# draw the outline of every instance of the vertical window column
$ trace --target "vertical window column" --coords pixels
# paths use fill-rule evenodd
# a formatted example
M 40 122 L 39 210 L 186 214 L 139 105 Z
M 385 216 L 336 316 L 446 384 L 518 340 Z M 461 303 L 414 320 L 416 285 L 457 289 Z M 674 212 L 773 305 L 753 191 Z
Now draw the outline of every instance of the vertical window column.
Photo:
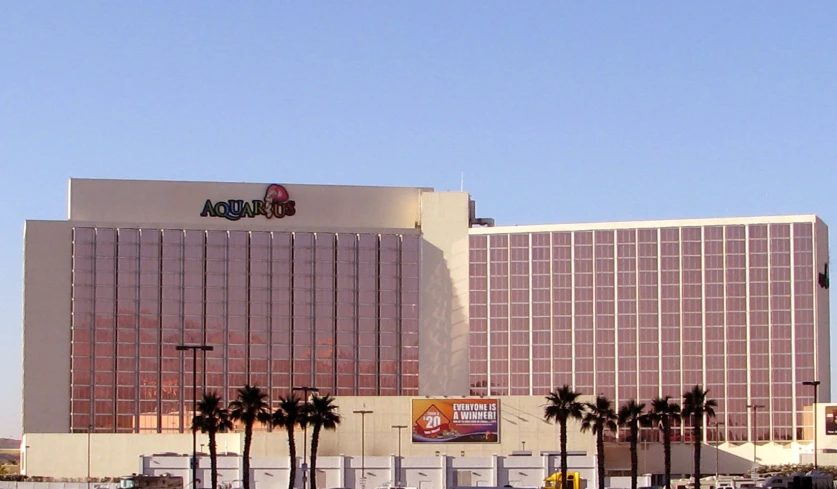
M 471 395 L 488 395 L 488 343 L 487 339 L 488 297 L 488 253 L 487 249 L 488 235 L 470 235 L 470 344 L 469 348 L 470 360 L 470 381 Z
M 509 263 L 510 284 L 509 299 L 509 337 L 510 341 L 509 356 L 510 371 L 509 388 L 509 395 L 529 395 L 531 382 L 530 356 L 530 292 L 529 288 L 530 272 L 529 234 L 510 234 Z
M 725 319 L 726 323 L 726 389 L 727 407 L 726 428 L 729 442 L 743 442 L 749 439 L 747 412 L 746 406 L 749 402 L 747 390 L 748 383 L 747 342 L 747 279 L 746 232 L 744 226 L 725 226 L 725 267 L 726 289 Z
M 531 289 L 531 325 L 532 335 L 531 339 L 532 389 L 532 395 L 543 396 L 549 393 L 552 389 L 551 367 L 552 351 L 551 325 L 552 321 L 552 303 L 551 278 L 552 270 L 550 242 L 550 233 L 533 233 L 531 237 L 531 277 L 530 281 Z
M 272 390 L 271 398 L 276 399 L 289 393 L 292 386 L 291 341 L 292 291 L 294 283 L 292 272 L 292 262 L 293 258 L 292 237 L 291 233 L 272 233 L 270 263 L 269 284 L 270 304 L 270 356 L 271 360 L 270 373 Z
M 315 237 L 315 246 L 314 307 L 315 311 L 313 352 L 315 360 L 314 369 L 314 384 L 322 393 L 336 393 L 335 376 L 335 318 L 334 314 L 335 304 L 335 282 L 336 278 L 335 245 L 335 235 L 328 233 L 317 233 Z
M 115 431 L 116 363 L 116 248 L 116 231 L 112 229 L 97 229 L 96 234 L 95 279 L 96 286 L 94 300 L 95 317 L 94 340 L 92 355 L 94 364 L 93 373 L 93 396 L 94 404 L 93 421 L 94 431 L 109 433 Z
M 380 395 L 398 395 L 399 343 L 398 339 L 397 308 L 399 304 L 398 292 L 399 258 L 400 237 L 395 235 L 380 235 L 379 262 L 379 282 L 378 299 L 379 331 L 379 367 Z
M 814 366 L 815 354 L 814 291 L 817 274 L 814 267 L 814 254 L 813 225 L 809 223 L 795 223 L 792 228 L 793 306 L 793 315 L 795 334 L 795 353 L 794 358 L 797 384 L 795 404 L 797 430 L 796 439 L 808 441 L 813 440 L 813 425 L 812 406 L 815 401 L 812 388 L 798 385 L 803 381 L 821 380 L 816 377 Z
M 552 329 L 551 342 L 552 350 L 551 354 L 553 372 L 551 382 L 551 387 L 560 387 L 566 385 L 573 386 L 573 280 L 573 238 L 571 232 L 557 232 L 552 234 L 552 258 L 550 274 L 552 293 Z
M 639 398 L 648 401 L 660 395 L 661 391 L 661 374 L 658 363 L 660 358 L 659 315 L 659 290 L 658 231 L 653 229 L 639 229 L 638 234 L 638 244 L 637 248 L 638 264 L 638 310 L 639 360 L 638 364 Z
M 704 230 L 704 272 L 705 340 L 706 388 L 711 390 L 710 396 L 718 402 L 718 406 L 715 410 L 717 420 L 725 423 L 727 408 L 725 400 L 727 396 L 727 392 L 725 375 L 727 368 L 725 350 L 726 341 L 725 334 L 725 308 L 724 251 L 724 228 L 719 226 L 706 226 Z M 716 429 L 706 430 L 707 440 L 712 441 L 723 441 L 723 432 L 719 433 Z
M 337 318 L 336 322 L 337 374 L 337 395 L 351 396 L 357 393 L 357 378 L 356 361 L 357 357 L 355 349 L 356 342 L 357 278 L 357 234 L 340 233 L 337 237 Z
M 220 346 L 219 350 L 226 350 L 226 373 L 227 399 L 234 399 L 239 389 L 250 382 L 249 373 L 249 306 L 247 232 L 218 232 L 210 231 L 207 237 L 208 251 L 213 250 L 219 256 L 226 256 L 224 262 L 218 262 L 217 272 L 225 273 L 224 287 L 219 289 L 219 296 L 223 295 L 222 304 L 226 304 L 226 324 L 227 340 L 226 345 Z M 216 268 L 209 265 L 213 262 L 208 260 L 207 273 L 215 272 Z
M 378 239 L 377 235 L 363 234 L 358 237 L 358 286 L 357 295 L 358 299 L 357 316 L 358 325 L 357 340 L 358 372 L 358 395 L 377 395 L 377 357 L 378 343 L 377 298 Z
M 750 375 L 749 384 L 751 391 L 750 404 L 766 406 L 756 412 L 758 429 L 755 441 L 762 442 L 770 439 L 768 416 L 770 412 L 770 307 L 769 282 L 768 225 L 749 225 L 749 285 L 750 355 Z M 750 441 L 753 441 L 753 433 L 750 429 Z M 752 418 L 748 424 L 753 425 Z
M 691 389 L 695 385 L 704 385 L 703 370 L 704 341 L 703 332 L 704 319 L 703 314 L 703 271 L 702 248 L 702 229 L 695 227 L 686 227 L 681 230 L 682 242 L 681 248 L 682 290 L 682 352 L 683 390 Z
M 119 229 L 117 233 L 117 317 L 116 330 L 117 342 L 116 351 L 117 355 L 116 368 L 116 432 L 130 433 L 138 429 L 137 401 L 138 397 L 139 319 L 139 231 L 135 229 Z
M 92 402 L 92 361 L 94 313 L 94 299 L 95 283 L 94 279 L 95 249 L 95 230 L 91 228 L 74 228 L 73 233 L 72 308 L 71 329 L 71 400 L 70 404 L 71 424 L 71 432 L 87 432 L 91 424 Z
M 227 337 L 229 308 L 227 289 L 228 284 L 227 263 L 227 232 L 211 231 L 206 236 L 204 291 L 205 302 L 203 306 L 205 330 L 203 338 L 207 344 L 213 347 L 213 352 L 199 352 L 199 381 L 207 391 L 217 392 L 226 404 L 232 400 L 235 390 L 244 384 L 231 384 L 228 390 L 227 365 L 232 361 L 227 359 L 231 341 L 236 341 L 239 349 L 244 340 L 239 332 Z M 234 281 L 239 289 L 245 282 L 240 275 L 234 277 L 230 275 L 229 280 Z M 198 285 L 197 279 L 188 276 L 189 287 Z M 241 313 L 241 306 L 237 305 L 237 312 Z M 240 264 L 236 264 L 233 268 L 240 268 Z M 200 380 L 205 378 L 205 383 Z
M 183 419 L 180 414 L 184 412 L 184 395 L 183 370 L 185 361 L 181 353 L 176 350 L 176 346 L 183 343 L 184 337 L 183 325 L 185 266 L 184 232 L 180 230 L 167 230 L 163 230 L 162 243 L 161 336 L 161 373 L 160 377 L 161 401 L 161 429 L 162 433 L 180 432 L 183 428 Z
M 574 279 L 574 328 L 575 340 L 573 346 L 575 350 L 575 383 L 574 390 L 581 392 L 594 392 L 595 387 L 594 376 L 594 308 L 593 273 L 594 267 L 593 232 L 574 232 L 573 252 L 574 260 L 573 267 Z
M 680 354 L 681 342 L 681 291 L 680 234 L 678 228 L 662 228 L 660 232 L 660 285 L 661 359 L 662 395 L 671 397 L 675 399 L 681 398 L 684 391 L 681 384 L 681 375 L 684 368 Z
M 265 389 L 274 401 L 278 398 L 272 396 L 269 362 L 270 335 L 269 326 L 269 309 L 270 295 L 268 274 L 270 270 L 270 234 L 266 232 L 251 232 L 249 238 L 249 274 L 248 278 L 249 326 L 249 352 L 250 382 Z
M 421 237 L 417 235 L 403 235 L 401 246 L 401 331 L 402 359 L 402 396 L 418 395 L 419 383 L 419 301 L 420 249 Z
M 206 259 L 207 239 L 205 232 L 201 231 L 187 230 L 185 233 L 184 250 L 183 322 L 183 336 L 182 340 L 184 344 L 202 344 L 204 340 L 205 305 L 207 301 L 205 279 L 208 264 Z M 181 383 L 184 392 L 183 421 L 183 431 L 188 433 L 191 422 L 194 396 L 200 398 L 202 389 L 201 376 L 203 369 L 202 355 L 198 354 L 196 366 L 193 361 L 193 356 L 182 352 L 174 352 L 182 358 Z M 194 390 L 192 378 L 196 368 L 199 376 L 198 388 Z
M 509 345 L 509 306 L 510 284 L 509 261 L 509 235 L 489 235 L 489 253 L 491 281 L 491 289 L 489 293 L 489 313 L 490 317 L 489 328 L 489 360 L 490 364 L 489 395 L 509 395 L 509 360 L 510 356 Z
M 161 248 L 161 231 L 157 229 L 141 229 L 140 234 L 139 265 L 139 356 L 138 373 L 139 381 L 138 392 L 139 432 L 157 433 L 160 429 L 160 402 L 161 396 L 159 378 L 161 367 L 160 355 L 161 341 L 161 269 L 162 265 Z
M 616 231 L 617 242 L 616 247 L 616 277 L 617 285 L 616 289 L 617 315 L 616 319 L 618 376 L 617 387 L 618 391 L 616 398 L 620 404 L 632 399 L 638 399 L 638 353 L 637 349 L 639 341 L 637 327 L 637 231 L 633 229 Z M 638 401 L 647 403 L 648 399 L 642 399 Z
M 791 304 L 792 285 L 791 280 L 791 249 L 789 224 L 771 224 L 769 228 L 770 251 L 770 284 L 769 288 L 770 300 L 770 334 L 771 406 L 772 418 L 765 423 L 768 428 L 772 426 L 772 430 L 765 434 L 764 441 L 790 442 L 793 438 L 793 410 L 793 367 L 794 363 L 793 352 L 794 341 Z
M 594 269 L 595 273 L 594 280 L 595 288 L 594 292 L 595 336 L 594 344 L 595 356 L 595 373 L 596 377 L 595 394 L 601 394 L 612 400 L 616 400 L 616 374 L 617 368 L 616 361 L 615 328 L 615 268 L 614 233 L 610 231 L 596 231 L 594 248 L 595 254 Z
M 293 279 L 292 298 L 292 322 L 291 326 L 292 338 L 292 352 L 293 366 L 292 376 L 294 386 L 304 386 L 313 384 L 313 365 L 312 344 L 314 309 L 314 235 L 309 233 L 294 233 L 293 242 L 292 275 Z

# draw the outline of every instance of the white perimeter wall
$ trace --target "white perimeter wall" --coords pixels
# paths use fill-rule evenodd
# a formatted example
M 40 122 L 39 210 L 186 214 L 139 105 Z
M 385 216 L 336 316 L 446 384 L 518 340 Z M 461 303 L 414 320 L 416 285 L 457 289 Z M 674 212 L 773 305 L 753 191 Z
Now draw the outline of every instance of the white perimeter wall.
M 366 457 L 362 460 L 357 456 L 333 456 L 318 459 L 317 476 L 317 488 L 364 488 L 361 478 L 365 474 L 365 488 L 370 489 L 399 483 L 403 486 L 424 489 L 453 487 L 502 486 L 509 484 L 518 488 L 533 488 L 540 487 L 544 478 L 559 469 L 560 463 L 558 457 L 504 457 L 500 456 L 455 458 L 446 456 L 409 457 L 402 460 L 400 466 L 397 457 Z M 287 489 L 290 461 L 286 458 L 279 459 L 255 457 L 252 461 L 251 479 L 257 489 Z M 144 474 L 150 475 L 171 474 L 189 479 L 188 457 L 147 457 L 142 460 Z M 219 460 L 219 483 L 230 483 L 234 488 L 241 486 L 241 457 L 221 456 Z M 569 459 L 570 469 L 580 471 L 589 489 L 595 488 L 595 457 L 574 456 Z M 201 462 L 198 476 L 202 481 L 210 479 L 209 459 L 205 458 Z M 298 469 L 295 487 L 302 488 L 302 476 Z

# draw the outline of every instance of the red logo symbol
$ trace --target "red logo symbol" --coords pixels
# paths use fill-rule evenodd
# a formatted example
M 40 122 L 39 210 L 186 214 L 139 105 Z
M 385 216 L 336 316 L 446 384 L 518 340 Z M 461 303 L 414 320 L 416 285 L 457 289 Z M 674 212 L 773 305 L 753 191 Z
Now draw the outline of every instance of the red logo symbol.
M 287 215 L 293 215 L 295 210 L 293 205 L 287 206 L 285 204 L 289 199 L 289 195 L 286 189 L 282 185 L 274 184 L 270 184 L 267 189 L 264 200 L 265 204 L 265 214 L 267 218 L 278 217 L 283 217 Z

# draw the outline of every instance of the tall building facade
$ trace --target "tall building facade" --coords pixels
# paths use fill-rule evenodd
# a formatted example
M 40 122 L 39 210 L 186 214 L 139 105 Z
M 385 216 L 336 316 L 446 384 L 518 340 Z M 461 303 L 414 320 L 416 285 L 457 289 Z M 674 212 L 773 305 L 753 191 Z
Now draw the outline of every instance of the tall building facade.
M 466 192 L 441 193 L 419 188 L 355 187 L 93 180 L 70 181 L 70 205 L 68 221 L 27 221 L 25 241 L 23 433 L 189 433 L 192 400 L 210 390 L 230 401 L 244 384 L 260 386 L 274 401 L 295 386 L 315 386 L 323 393 L 341 396 L 402 396 L 464 394 L 468 391 L 467 311 L 468 229 L 472 204 Z M 178 345 L 210 345 L 213 349 L 194 357 L 177 349 Z M 193 388 L 192 374 L 198 374 L 197 391 Z
M 708 440 L 789 442 L 803 439 L 812 417 L 803 415 L 805 407 L 812 404 L 814 391 L 800 382 L 820 380 L 819 399 L 830 399 L 829 330 L 827 279 L 828 247 L 826 226 L 814 216 L 506 227 L 470 230 L 471 392 L 478 395 L 543 395 L 564 383 L 585 394 L 602 394 L 619 404 L 631 398 L 646 402 L 660 395 L 680 399 L 683 392 L 700 383 L 718 403 L 716 420 L 721 422 L 719 429 L 706 430 Z
M 286 393 L 289 385 L 313 386 L 335 395 L 418 395 L 418 353 L 419 235 L 393 232 L 384 234 L 198 230 L 73 226 L 71 357 L 71 430 L 85 433 L 90 425 L 99 430 L 122 432 L 178 432 L 184 430 L 182 413 L 187 411 L 193 395 L 189 374 L 195 370 L 191 357 L 175 349 L 180 344 L 209 344 L 215 349 L 199 356 L 200 390 L 216 391 L 229 400 L 247 383 L 264 387 L 273 400 Z

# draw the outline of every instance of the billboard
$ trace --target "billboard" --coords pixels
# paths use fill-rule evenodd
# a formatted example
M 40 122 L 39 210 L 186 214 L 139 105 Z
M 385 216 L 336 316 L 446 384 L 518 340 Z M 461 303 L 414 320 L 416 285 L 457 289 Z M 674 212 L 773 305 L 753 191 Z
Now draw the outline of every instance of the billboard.
M 412 441 L 417 443 L 499 443 L 499 401 L 495 399 L 412 399 Z
M 837 406 L 825 406 L 825 435 L 837 435 Z

